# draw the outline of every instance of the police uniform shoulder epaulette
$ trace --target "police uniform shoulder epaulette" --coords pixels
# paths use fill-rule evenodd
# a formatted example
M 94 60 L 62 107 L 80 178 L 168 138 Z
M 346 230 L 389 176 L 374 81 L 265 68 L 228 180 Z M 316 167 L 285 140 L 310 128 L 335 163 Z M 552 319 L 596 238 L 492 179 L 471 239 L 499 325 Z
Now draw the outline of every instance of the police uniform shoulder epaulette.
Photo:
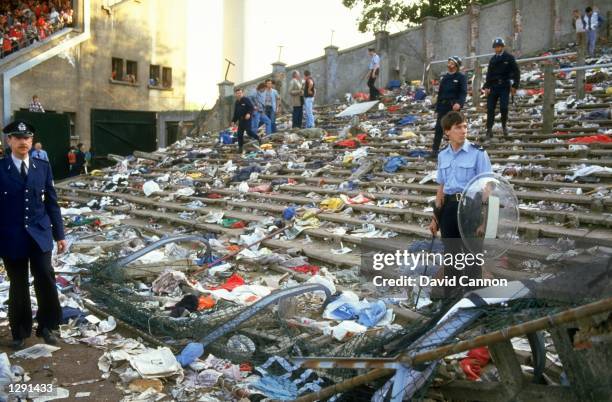
M 483 146 L 472 143 L 469 144 L 474 148 L 475 148 L 480 151 L 485 151 L 484 147 Z

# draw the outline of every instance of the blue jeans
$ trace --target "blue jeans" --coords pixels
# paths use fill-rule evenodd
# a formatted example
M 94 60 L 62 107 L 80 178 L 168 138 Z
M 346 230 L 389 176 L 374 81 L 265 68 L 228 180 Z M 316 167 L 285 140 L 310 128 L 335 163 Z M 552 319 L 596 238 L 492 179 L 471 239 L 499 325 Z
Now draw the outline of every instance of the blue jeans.
M 314 97 L 308 97 L 304 98 L 304 110 L 306 121 L 305 128 L 313 128 L 315 124 L 314 116 L 313 111 Z
M 262 123 L 266 125 L 265 131 L 266 135 L 269 135 L 272 131 L 272 125 L 271 121 L 268 117 L 268 116 L 261 112 L 255 112 L 253 113 L 252 124 L 252 131 L 257 132 L 259 128 Z
M 292 112 L 292 128 L 301 128 L 303 119 L 303 107 L 301 106 L 294 106 Z
M 595 52 L 595 48 L 597 37 L 597 30 L 586 30 L 587 36 L 587 44 L 588 54 L 592 57 L 594 56 Z
M 270 106 L 265 106 L 265 114 L 270 120 L 271 121 L 272 133 L 274 133 L 277 131 L 276 126 L 276 122 L 275 109 Z

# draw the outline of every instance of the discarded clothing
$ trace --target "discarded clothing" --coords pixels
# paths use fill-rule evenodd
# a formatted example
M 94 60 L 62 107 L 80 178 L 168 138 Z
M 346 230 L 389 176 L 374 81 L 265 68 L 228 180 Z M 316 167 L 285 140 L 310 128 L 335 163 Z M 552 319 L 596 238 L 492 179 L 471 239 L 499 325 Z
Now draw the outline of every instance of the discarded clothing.
M 407 162 L 403 157 L 399 156 L 388 157 L 384 164 L 383 169 L 386 173 L 394 173 L 403 166 L 407 165 Z
M 320 208 L 323 210 L 331 212 L 337 212 L 341 210 L 344 206 L 344 203 L 342 199 L 338 197 L 333 197 L 335 198 L 329 198 L 324 200 L 320 202 Z
M 315 265 L 312 265 L 306 264 L 301 266 L 291 267 L 290 269 L 297 272 L 303 273 L 307 273 L 313 275 L 315 275 L 319 273 L 320 267 Z
M 424 150 L 417 150 L 419 149 L 411 151 L 408 154 L 409 157 L 418 157 L 425 158 L 430 156 L 432 152 Z
M 257 166 L 249 166 L 239 170 L 232 178 L 231 181 L 234 182 L 241 182 L 245 181 L 249 179 L 252 173 L 256 173 L 261 171 L 261 169 Z
M 174 307 L 167 308 L 171 310 L 170 317 L 181 317 L 185 311 L 194 312 L 198 309 L 199 300 L 197 296 L 190 294 L 183 297 Z
M 408 115 L 401 119 L 396 123 L 396 125 L 401 127 L 404 126 L 411 124 L 412 124 L 418 121 L 418 117 L 414 115 Z
M 596 173 L 600 173 L 604 172 L 608 173 L 612 173 L 612 168 L 599 166 L 597 165 L 590 166 L 586 166 L 576 170 L 573 175 L 566 175 L 565 178 L 568 181 L 573 181 L 580 177 L 587 176 Z
M 216 290 L 223 289 L 230 291 L 236 288 L 245 284 L 245 283 L 244 279 L 240 276 L 234 272 L 223 285 L 216 287 L 212 287 L 208 289 L 212 290 Z
M 184 347 L 180 354 L 176 356 L 176 360 L 184 367 L 192 363 L 196 360 L 203 355 L 204 351 L 202 343 L 196 342 L 191 342 Z
M 612 142 L 612 137 L 605 135 L 602 134 L 598 135 L 578 137 L 572 138 L 567 141 L 570 143 L 588 144 L 593 143 L 608 143 Z

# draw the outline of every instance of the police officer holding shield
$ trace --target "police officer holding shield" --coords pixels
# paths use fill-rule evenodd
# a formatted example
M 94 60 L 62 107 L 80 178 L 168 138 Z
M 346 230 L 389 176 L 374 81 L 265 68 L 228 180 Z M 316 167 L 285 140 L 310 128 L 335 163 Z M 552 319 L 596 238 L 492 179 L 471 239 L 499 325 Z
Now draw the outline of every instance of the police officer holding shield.
M 460 233 L 457 213 L 462 194 L 468 183 L 475 177 L 483 173 L 491 172 L 491 165 L 488 155 L 483 148 L 472 143 L 466 139 L 467 131 L 467 122 L 463 114 L 452 110 L 443 117 L 441 123 L 445 134 L 448 138 L 448 146 L 443 149 L 438 156 L 437 181 L 439 185 L 436 196 L 433 219 L 429 227 L 431 232 L 435 236 L 438 230 L 440 230 L 445 253 L 456 255 L 465 251 Z M 482 274 L 481 267 L 466 267 L 465 275 L 471 278 L 480 278 Z M 458 277 L 459 271 L 452 266 L 444 266 L 444 273 L 446 277 Z
M 53 245 L 53 240 L 57 241 L 58 252 L 64 252 L 67 246 L 60 209 L 53 183 L 51 168 L 47 161 L 30 156 L 29 152 L 32 146 L 34 127 L 22 121 L 16 121 L 4 127 L 3 132 L 8 135 L 8 142 L 11 152 L 0 161 L 0 254 L 10 281 L 8 317 L 13 339 L 11 346 L 17 350 L 23 347 L 32 330 L 32 314 L 29 288 L 28 273 L 31 272 L 37 300 L 38 310 L 36 316 L 38 325 L 36 335 L 43 338 L 47 344 L 57 344 L 57 339 L 53 332 L 59 325 L 62 313 L 59 302 L 54 273 L 51 261 Z
M 520 72 L 515 57 L 504 50 L 505 46 L 505 41 L 501 38 L 495 38 L 492 45 L 495 50 L 495 54 L 490 60 L 488 66 L 485 83 L 483 87 L 487 96 L 487 121 L 486 125 L 487 129 L 487 138 L 492 139 L 492 129 L 494 122 L 496 105 L 499 100 L 500 106 L 501 120 L 504 137 L 508 135 L 507 124 L 510 92 L 514 96 L 519 85 L 520 79 Z

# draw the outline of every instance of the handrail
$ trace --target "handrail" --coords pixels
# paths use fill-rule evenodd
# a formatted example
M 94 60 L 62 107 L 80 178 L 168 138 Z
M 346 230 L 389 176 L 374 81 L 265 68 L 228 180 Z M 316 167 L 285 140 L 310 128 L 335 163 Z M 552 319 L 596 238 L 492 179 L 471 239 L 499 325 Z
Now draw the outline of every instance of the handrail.
M 602 64 L 596 65 L 598 64 L 590 65 L 578 66 L 563 68 L 558 69 L 554 70 L 555 73 L 560 72 L 575 71 L 588 70 L 600 68 L 605 68 L 612 67 L 612 63 L 605 63 L 607 64 Z
M 486 53 L 484 54 L 469 56 L 462 57 L 461 56 L 462 60 L 467 60 L 476 59 L 482 57 L 486 57 L 494 55 L 496 53 Z M 434 64 L 443 63 L 448 61 L 448 57 L 447 59 L 441 60 L 432 61 L 428 63 L 429 65 Z
M 521 64 L 535 61 L 539 61 L 552 59 L 569 56 L 577 55 L 577 52 L 567 52 L 565 53 L 555 54 L 544 56 L 540 56 L 528 58 L 518 59 L 516 60 L 517 64 Z M 481 67 L 486 67 L 487 65 L 485 64 L 481 64 Z
M 545 56 L 532 57 L 530 58 L 516 59 L 517 63 L 524 63 L 534 61 L 546 60 L 549 59 L 561 57 L 572 56 L 577 54 L 577 52 L 565 52 L 567 53 L 563 53 Z

